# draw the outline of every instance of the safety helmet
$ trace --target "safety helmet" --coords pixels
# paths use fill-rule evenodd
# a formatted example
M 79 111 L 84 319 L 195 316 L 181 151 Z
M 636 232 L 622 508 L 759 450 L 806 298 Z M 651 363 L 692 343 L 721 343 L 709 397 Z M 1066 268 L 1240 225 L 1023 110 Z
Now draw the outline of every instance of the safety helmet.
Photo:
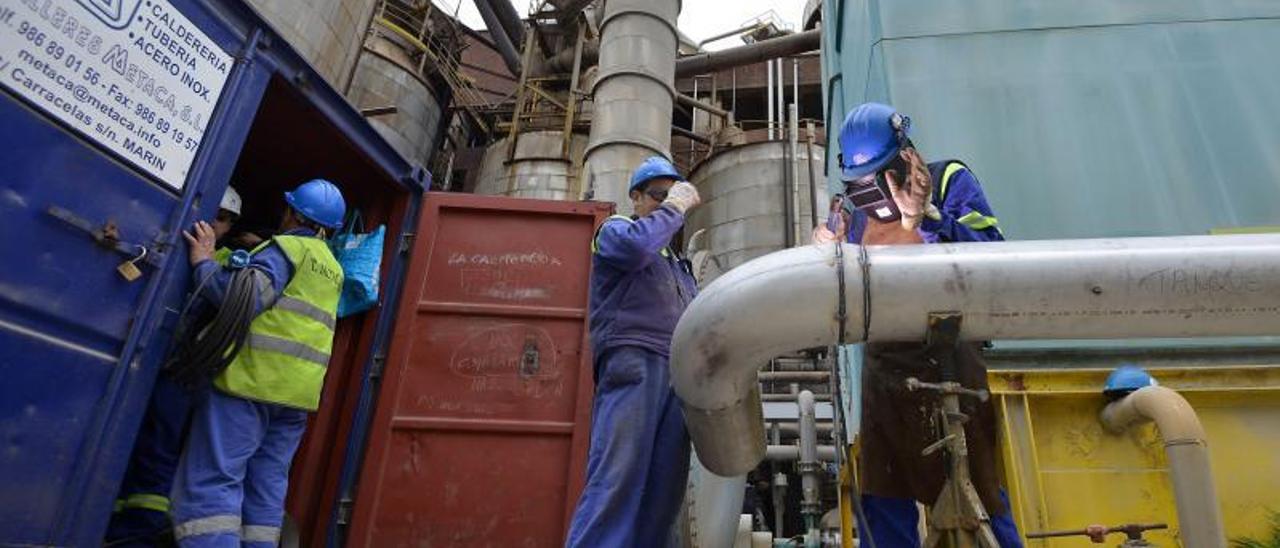
M 236 190 L 228 185 L 220 201 L 219 209 L 227 211 L 237 216 L 241 215 L 242 207 L 242 199 Z
M 340 190 L 332 183 L 323 179 L 314 179 L 300 185 L 292 191 L 285 193 L 285 198 L 288 204 L 303 217 L 326 228 L 336 229 L 341 227 L 346 210 L 344 199 Z
M 902 147 L 906 145 L 910 124 L 910 118 L 897 112 L 893 107 L 884 104 L 869 102 L 858 106 L 848 114 L 842 124 L 839 136 L 840 153 L 839 162 L 843 181 L 852 181 L 880 171 L 897 156 Z
M 680 182 L 685 180 L 678 172 L 673 164 L 663 156 L 652 156 L 642 162 L 633 173 L 628 192 L 637 191 L 650 181 L 659 178 L 670 178 Z
M 1123 364 L 1115 369 L 1108 377 L 1104 386 L 1103 393 L 1109 397 L 1116 399 L 1127 395 L 1141 388 L 1149 386 L 1157 386 L 1158 382 L 1147 372 L 1142 368 L 1132 364 Z

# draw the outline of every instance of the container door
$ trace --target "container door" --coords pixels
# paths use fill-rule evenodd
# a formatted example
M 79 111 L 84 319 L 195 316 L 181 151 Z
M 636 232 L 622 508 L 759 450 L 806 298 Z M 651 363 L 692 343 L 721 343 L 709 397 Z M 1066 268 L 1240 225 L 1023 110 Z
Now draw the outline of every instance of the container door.
M 0 235 L 0 545 L 99 545 L 158 361 L 151 332 L 173 265 L 185 264 L 185 247 L 170 245 L 183 213 L 183 194 L 213 168 L 195 162 L 197 151 L 207 156 L 219 152 L 211 115 L 234 63 L 228 55 L 195 24 L 166 1 L 132 2 L 3 2 L 0 6 Z M 155 40 L 174 40 L 173 27 L 206 44 L 204 55 L 179 66 L 162 66 Z
M 430 194 L 426 199 L 414 248 L 361 475 L 348 542 L 350 546 L 558 547 L 563 544 L 567 523 L 582 484 L 589 430 L 592 378 L 587 339 L 587 309 L 591 237 L 612 208 L 607 204 L 526 200 L 455 194 Z

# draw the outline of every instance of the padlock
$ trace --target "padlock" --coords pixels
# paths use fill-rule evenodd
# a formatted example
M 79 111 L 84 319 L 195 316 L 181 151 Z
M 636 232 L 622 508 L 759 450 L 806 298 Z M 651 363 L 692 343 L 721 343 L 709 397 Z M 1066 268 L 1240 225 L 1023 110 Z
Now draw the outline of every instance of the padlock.
M 117 269 L 118 273 L 127 281 L 131 282 L 136 280 L 142 276 L 142 271 L 131 261 L 126 261 L 118 266 Z
M 142 276 L 142 271 L 136 265 L 136 263 L 146 257 L 148 251 L 145 246 L 138 246 L 142 249 L 140 255 L 121 264 L 117 268 L 117 272 L 127 281 L 132 282 L 138 279 Z

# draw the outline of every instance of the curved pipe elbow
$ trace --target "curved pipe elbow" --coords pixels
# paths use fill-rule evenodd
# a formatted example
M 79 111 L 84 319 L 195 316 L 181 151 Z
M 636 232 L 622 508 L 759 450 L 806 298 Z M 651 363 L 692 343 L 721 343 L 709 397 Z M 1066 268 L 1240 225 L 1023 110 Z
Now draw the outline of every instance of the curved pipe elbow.
M 1166 445 L 1179 445 L 1192 443 L 1206 446 L 1206 434 L 1193 408 L 1178 392 L 1163 386 L 1149 386 L 1140 389 L 1119 400 L 1107 405 L 1102 412 L 1101 421 L 1108 431 L 1114 434 L 1122 433 L 1133 425 L 1149 421 L 1154 421 Z
M 835 245 L 802 247 L 781 251 L 742 265 L 716 279 L 694 300 L 678 323 L 673 337 L 671 366 L 674 388 L 684 404 L 685 418 L 699 458 L 708 469 L 721 476 L 737 476 L 752 470 L 766 454 L 761 401 L 755 372 L 770 358 L 792 351 L 835 343 L 838 339 L 840 289 Z M 847 326 L 855 326 L 860 334 L 862 327 L 862 286 L 856 246 L 844 245 L 842 261 L 846 293 Z

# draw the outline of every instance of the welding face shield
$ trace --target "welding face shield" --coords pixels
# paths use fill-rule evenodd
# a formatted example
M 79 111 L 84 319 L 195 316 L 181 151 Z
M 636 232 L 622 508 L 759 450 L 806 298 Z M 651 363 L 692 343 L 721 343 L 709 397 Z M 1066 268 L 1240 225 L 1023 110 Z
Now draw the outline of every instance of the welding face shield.
M 901 216 L 900 210 L 892 195 L 886 173 L 892 171 L 896 180 L 902 182 L 907 169 L 905 161 L 899 156 L 895 156 L 885 167 L 880 170 L 857 179 L 845 181 L 845 194 L 847 198 L 856 209 L 860 210 L 870 217 L 881 222 L 891 222 L 899 220 Z

